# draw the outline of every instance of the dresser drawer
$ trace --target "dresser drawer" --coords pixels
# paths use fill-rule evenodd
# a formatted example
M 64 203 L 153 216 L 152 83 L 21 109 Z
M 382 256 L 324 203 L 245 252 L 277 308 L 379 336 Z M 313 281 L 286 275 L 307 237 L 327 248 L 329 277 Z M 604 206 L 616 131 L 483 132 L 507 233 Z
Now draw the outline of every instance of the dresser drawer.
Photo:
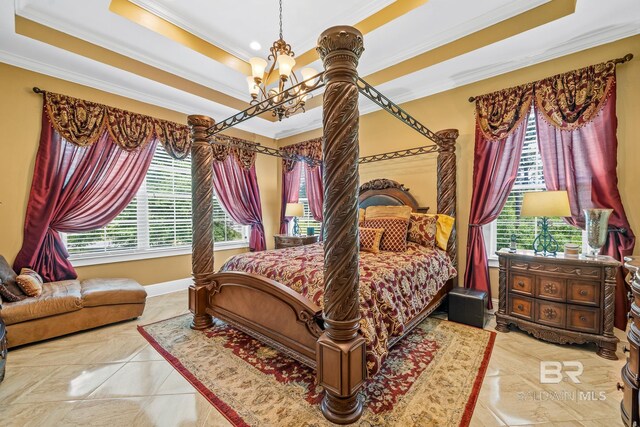
M 514 316 L 520 317 L 529 320 L 533 320 L 533 308 L 534 304 L 532 299 L 515 295 L 511 295 L 509 299 L 509 313 Z
M 511 280 L 509 284 L 509 288 L 511 292 L 520 294 L 525 295 L 534 296 L 534 277 L 529 275 L 517 274 L 511 274 Z
M 571 330 L 597 334 L 601 333 L 600 326 L 600 310 L 596 308 L 572 305 L 567 305 L 567 328 Z
M 536 276 L 536 298 L 541 298 L 553 301 L 564 302 L 566 298 L 566 280 L 545 276 Z
M 566 322 L 566 306 L 563 304 L 556 303 L 539 300 L 535 300 L 535 321 L 541 324 L 563 328 L 565 328 Z
M 600 306 L 600 292 L 601 286 L 599 282 L 594 282 L 575 280 L 569 280 L 567 288 L 567 302 L 572 303 L 585 305 Z
M 640 360 L 639 353 L 640 341 L 640 337 L 637 333 L 637 328 L 632 324 L 630 328 L 629 332 L 627 336 L 628 340 L 628 350 L 629 348 L 627 363 L 628 370 L 635 381 L 640 381 Z

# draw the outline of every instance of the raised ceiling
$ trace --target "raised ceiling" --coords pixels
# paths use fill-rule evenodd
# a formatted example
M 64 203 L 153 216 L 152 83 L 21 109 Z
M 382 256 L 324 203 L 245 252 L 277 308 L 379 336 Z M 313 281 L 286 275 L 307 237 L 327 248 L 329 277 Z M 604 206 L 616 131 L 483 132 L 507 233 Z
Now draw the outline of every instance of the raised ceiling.
M 12 64 L 190 114 L 206 114 L 220 120 L 247 106 L 245 74 L 249 72 L 248 57 L 265 55 L 278 34 L 278 0 L 95 0 L 79 2 L 75 0 L 16 0 L 0 2 L 0 61 Z M 636 0 L 456 0 L 322 0 L 284 0 L 284 37 L 291 45 L 301 66 L 311 65 L 320 70 L 321 66 L 314 49 L 316 37 L 328 26 L 343 24 L 356 25 L 365 35 L 365 50 L 359 66 L 360 76 L 398 103 L 408 101 L 591 47 L 640 33 L 640 3 Z M 280 138 L 321 126 L 320 94 L 309 102 L 307 112 L 279 122 L 267 115 L 242 123 L 241 129 L 274 138 Z M 360 107 L 363 113 L 375 110 L 376 106 L 363 100 Z M 428 112 L 411 112 L 428 124 Z M 260 50 L 251 49 L 252 41 L 261 45 Z

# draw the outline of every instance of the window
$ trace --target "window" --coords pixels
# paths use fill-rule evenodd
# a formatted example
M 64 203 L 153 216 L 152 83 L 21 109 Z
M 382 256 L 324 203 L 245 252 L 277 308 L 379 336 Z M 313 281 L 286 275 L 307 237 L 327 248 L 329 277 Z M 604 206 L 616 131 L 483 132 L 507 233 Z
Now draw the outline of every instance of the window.
M 535 117 L 532 112 L 528 117 L 525 139 L 521 158 L 515 183 L 503 209 L 496 221 L 484 227 L 485 240 L 489 258 L 495 258 L 495 251 L 509 246 L 512 233 L 516 235 L 518 249 L 531 249 L 535 238 L 539 231 L 538 218 L 519 216 L 523 198 L 525 192 L 546 190 L 542 167 L 542 160 L 539 152 L 535 121 Z M 561 249 L 565 243 L 574 243 L 583 247 L 583 253 L 585 249 L 583 241 L 583 231 L 568 224 L 561 218 L 552 218 L 551 233 L 558 242 Z
M 70 233 L 62 236 L 72 260 L 86 260 L 88 258 L 109 258 L 120 255 L 128 255 L 128 259 L 142 258 L 167 255 L 167 252 L 191 253 L 192 224 L 191 205 L 191 159 L 175 160 L 166 153 L 163 147 L 158 145 L 145 179 L 135 197 L 121 213 L 106 226 L 100 229 L 82 233 Z M 237 224 L 229 217 L 214 196 L 214 242 L 226 242 L 222 245 L 243 244 L 248 244 L 248 227 Z M 79 261 L 76 265 L 83 265 L 83 261 Z
M 315 230 L 315 234 L 320 234 L 321 223 L 315 220 L 312 215 L 309 207 L 309 203 L 307 195 L 306 182 L 306 175 L 304 169 L 307 165 L 304 165 L 303 170 L 301 174 L 301 181 L 299 193 L 299 203 L 303 204 L 304 208 L 304 216 L 299 219 L 300 234 L 307 234 L 307 228 L 312 226 Z

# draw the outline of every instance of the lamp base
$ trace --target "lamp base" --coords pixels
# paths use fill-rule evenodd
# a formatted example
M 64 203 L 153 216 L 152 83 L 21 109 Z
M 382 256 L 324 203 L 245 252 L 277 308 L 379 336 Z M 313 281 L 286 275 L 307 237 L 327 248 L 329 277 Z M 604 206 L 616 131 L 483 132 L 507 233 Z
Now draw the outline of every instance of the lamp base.
M 555 257 L 559 249 L 559 245 L 558 243 L 549 232 L 549 222 L 548 217 L 541 217 L 540 222 L 541 232 L 535 238 L 532 246 L 535 254 L 537 255 L 540 254 L 547 257 Z
M 292 229 L 293 236 L 300 236 L 300 230 L 298 221 L 298 217 L 294 217 L 294 222 L 293 231 Z

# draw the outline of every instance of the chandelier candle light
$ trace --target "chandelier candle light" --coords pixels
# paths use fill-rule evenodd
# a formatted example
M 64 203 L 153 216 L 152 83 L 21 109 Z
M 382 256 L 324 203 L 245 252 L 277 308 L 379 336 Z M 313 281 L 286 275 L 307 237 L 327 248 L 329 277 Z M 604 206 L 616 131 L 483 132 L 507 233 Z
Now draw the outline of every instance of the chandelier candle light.
M 249 91 L 252 98 L 249 104 L 254 105 L 269 99 L 278 104 L 287 98 L 291 99 L 274 109 L 271 113 L 281 121 L 299 110 L 304 111 L 304 106 L 310 94 L 310 90 L 314 88 L 319 78 L 318 71 L 310 67 L 300 69 L 301 81 L 293 70 L 296 62 L 294 58 L 295 55 L 290 46 L 283 38 L 282 9 L 282 0 L 279 0 L 279 39 L 273 43 L 267 60 L 255 56 L 249 60 L 253 74 L 247 77 Z M 278 84 L 270 88 L 267 86 L 271 76 L 276 70 L 276 64 L 279 75 Z M 292 97 L 285 89 L 287 82 L 291 87 L 302 83 L 301 87 L 297 88 Z
M 533 249 L 536 254 L 541 253 L 545 256 L 555 256 L 559 249 L 559 244 L 549 231 L 549 217 L 570 217 L 571 213 L 567 191 L 544 191 L 540 192 L 526 192 L 524 195 L 520 217 L 540 217 L 539 223 L 541 230 L 533 242 Z

